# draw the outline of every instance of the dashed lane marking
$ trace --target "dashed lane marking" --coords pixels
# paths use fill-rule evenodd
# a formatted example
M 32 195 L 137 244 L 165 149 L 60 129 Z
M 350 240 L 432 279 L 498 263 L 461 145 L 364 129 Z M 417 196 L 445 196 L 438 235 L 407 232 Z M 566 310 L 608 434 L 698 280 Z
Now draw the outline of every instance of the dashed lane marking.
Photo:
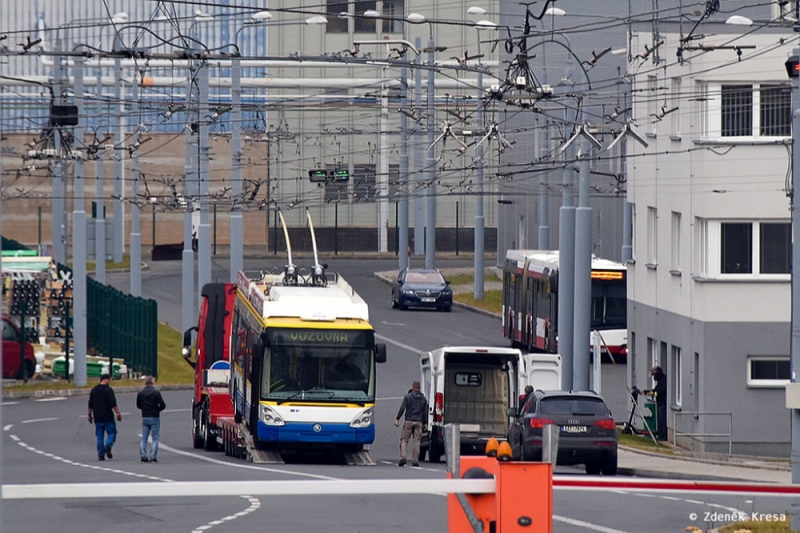
M 218 525 L 224 524 L 224 523 L 247 515 L 259 509 L 261 505 L 260 501 L 258 499 L 248 495 L 243 495 L 240 497 L 247 499 L 251 505 L 246 509 L 239 512 L 208 523 L 202 526 L 195 528 L 191 533 L 202 533 Z
M 52 417 L 51 418 L 31 419 L 22 421 L 21 423 L 24 424 L 34 423 L 41 422 L 47 422 L 51 421 L 58 420 L 58 418 Z

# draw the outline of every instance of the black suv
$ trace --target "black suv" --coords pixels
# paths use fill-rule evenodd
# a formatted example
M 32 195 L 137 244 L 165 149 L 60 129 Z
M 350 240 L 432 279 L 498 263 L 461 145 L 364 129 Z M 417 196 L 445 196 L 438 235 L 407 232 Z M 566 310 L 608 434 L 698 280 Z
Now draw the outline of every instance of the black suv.
M 611 413 L 602 397 L 592 391 L 535 391 L 526 401 L 506 435 L 515 460 L 540 461 L 542 457 L 542 441 L 543 427 L 551 424 L 559 427 L 557 464 L 562 465 L 584 464 L 588 475 L 616 475 L 618 462 L 617 456 L 618 440 L 615 424 Z

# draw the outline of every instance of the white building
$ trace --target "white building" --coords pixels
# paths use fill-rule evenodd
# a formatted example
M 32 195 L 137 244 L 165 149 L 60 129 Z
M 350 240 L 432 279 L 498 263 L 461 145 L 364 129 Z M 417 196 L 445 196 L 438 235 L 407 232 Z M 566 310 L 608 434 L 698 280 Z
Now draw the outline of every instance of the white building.
M 691 449 L 728 453 L 729 432 L 733 453 L 787 456 L 790 448 L 790 414 L 784 403 L 784 384 L 789 381 L 791 236 L 789 191 L 792 169 L 792 90 L 783 64 L 798 40 L 788 25 L 756 23 L 749 27 L 706 22 L 690 35 L 691 25 L 662 25 L 655 39 L 651 28 L 631 34 L 629 73 L 633 75 L 633 116 L 638 133 L 645 134 L 649 147 L 628 141 L 628 199 L 634 206 L 633 260 L 628 267 L 629 383 L 645 390 L 652 387 L 647 369 L 660 364 L 668 376 L 668 423 L 670 438 Z M 662 55 L 660 63 L 642 55 L 657 45 Z

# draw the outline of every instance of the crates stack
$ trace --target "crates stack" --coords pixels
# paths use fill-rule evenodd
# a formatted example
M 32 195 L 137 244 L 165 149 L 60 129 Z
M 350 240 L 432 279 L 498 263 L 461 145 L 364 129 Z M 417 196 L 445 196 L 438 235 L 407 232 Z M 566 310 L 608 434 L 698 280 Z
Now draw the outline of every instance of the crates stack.
M 67 318 L 67 311 L 71 315 L 73 292 L 72 280 L 51 280 L 47 282 L 46 290 L 48 318 L 47 337 L 54 338 L 63 338 L 66 336 Z

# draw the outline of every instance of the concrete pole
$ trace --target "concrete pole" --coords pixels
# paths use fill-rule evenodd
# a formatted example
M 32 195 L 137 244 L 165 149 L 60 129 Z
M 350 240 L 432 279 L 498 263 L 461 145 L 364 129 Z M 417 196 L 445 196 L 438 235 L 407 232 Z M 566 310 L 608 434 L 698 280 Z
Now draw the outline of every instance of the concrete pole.
M 539 216 L 538 239 L 538 250 L 550 250 L 549 203 L 549 170 L 544 172 L 540 181 L 539 190 Z M 540 162 L 544 162 L 548 156 L 549 152 L 549 123 L 544 113 L 541 117 L 539 144 Z M 548 83 L 546 65 L 542 69 L 542 75 L 541 82 L 544 86 Z
M 121 61 L 118 57 L 115 61 L 114 103 L 118 106 L 117 113 L 117 129 L 115 143 L 116 150 L 115 171 L 114 194 L 115 199 L 113 213 L 113 261 L 117 263 L 122 261 L 124 250 L 124 207 L 122 201 L 124 190 L 125 168 L 124 164 L 125 128 L 125 106 L 122 97 L 122 89 L 121 82 L 123 75 L 123 69 L 121 65 Z
M 198 293 L 204 285 L 211 282 L 211 230 L 209 212 L 210 208 L 209 159 L 209 127 L 208 120 L 201 114 L 209 112 L 209 67 L 208 63 L 203 63 L 198 74 L 198 86 L 200 107 L 199 126 L 199 150 L 198 159 L 199 179 L 200 221 L 198 235 Z
M 558 284 L 558 350 L 562 357 L 562 390 L 568 390 L 572 388 L 573 380 L 573 323 L 574 271 L 575 236 L 575 208 L 573 204 L 573 163 L 574 151 L 573 144 L 566 149 L 564 156 L 564 168 L 562 176 L 563 198 L 561 207 L 559 211 L 559 261 Z
M 56 261 L 64 264 L 68 262 L 66 254 L 65 200 L 66 190 L 63 159 L 70 156 L 62 150 L 62 138 L 59 126 L 54 128 L 54 138 L 56 157 L 54 166 L 52 222 L 52 255 Z M 56 56 L 53 63 L 55 70 L 55 79 L 53 85 L 54 105 L 61 105 L 62 83 L 64 76 L 64 67 L 60 56 Z M 57 38 L 55 48 L 56 52 L 61 52 L 61 40 Z
M 589 370 L 590 362 L 590 351 L 589 346 L 591 329 L 590 325 L 591 297 L 592 209 L 589 204 L 590 188 L 590 156 L 592 147 L 588 139 L 582 136 L 580 151 L 579 205 L 575 213 L 575 269 L 574 273 L 575 285 L 574 303 L 573 364 L 573 390 L 585 390 L 590 388 Z
M 621 252 L 621 262 L 626 263 L 633 260 L 632 246 L 633 234 L 632 235 L 633 221 L 633 204 L 628 201 L 627 186 L 626 184 L 626 192 L 623 204 L 623 240 Z M 627 142 L 621 142 L 620 147 L 622 166 L 621 170 L 626 179 L 624 183 L 629 184 L 627 180 Z M 628 96 L 626 92 L 624 99 L 623 108 L 628 108 Z
M 73 269 L 73 331 L 74 381 L 76 386 L 83 386 L 87 384 L 87 282 L 86 250 L 87 246 L 86 229 L 86 216 L 84 202 L 84 157 L 78 157 L 73 164 L 73 190 L 74 194 L 72 219 Z M 84 119 L 84 84 L 83 57 L 74 57 L 74 70 L 75 82 L 74 91 L 78 114 L 78 124 L 74 129 L 74 149 L 82 151 L 85 155 L 84 138 L 85 128 L 81 123 Z
M 433 68 L 434 62 L 434 43 L 432 34 L 428 43 L 428 64 L 430 68 L 428 75 L 427 102 L 427 110 L 428 146 L 432 147 L 427 151 L 426 170 L 425 175 L 428 186 L 426 190 L 426 227 L 425 250 L 425 264 L 427 269 L 435 269 L 436 229 L 436 147 L 432 145 L 436 137 L 435 122 L 435 72 Z
M 241 136 L 242 118 L 241 97 L 242 93 L 241 82 L 241 59 L 235 56 L 232 60 L 232 67 L 231 71 L 232 83 L 231 95 L 232 101 L 231 119 L 232 181 L 232 194 L 234 199 L 230 221 L 230 274 L 229 281 L 235 284 L 238 271 L 243 270 L 243 220 L 240 205 L 242 190 L 242 153 Z
M 800 78 L 795 77 L 793 81 L 793 95 L 792 100 L 794 104 L 792 132 L 793 138 L 792 163 L 792 188 L 791 207 L 793 244 L 792 248 L 791 297 L 791 345 L 790 349 L 791 383 L 798 383 L 798 372 L 800 368 L 800 285 L 797 275 L 800 270 L 800 245 L 798 245 L 798 236 L 800 236 L 800 213 L 798 209 L 798 194 L 800 166 L 800 107 Z M 791 480 L 793 484 L 800 484 L 800 409 L 791 409 Z M 800 530 L 800 501 L 793 499 L 791 506 L 791 530 Z M 800 56 L 800 49 L 794 49 L 792 53 L 796 56 Z
M 133 93 L 131 115 L 136 121 L 132 138 L 131 165 L 131 223 L 130 246 L 130 291 L 132 296 L 141 297 L 141 248 L 140 211 L 138 193 L 140 175 L 139 154 L 138 144 L 140 143 L 141 135 L 140 129 L 142 125 L 140 110 L 142 94 L 141 79 L 144 73 L 136 70 L 136 79 L 137 87 L 131 89 Z
M 184 210 L 184 222 L 182 260 L 182 330 L 184 331 L 197 324 L 197 316 L 195 312 L 194 267 L 194 252 L 192 246 L 193 237 L 192 232 L 192 214 L 193 206 L 190 200 L 194 192 L 191 181 L 195 179 L 193 163 L 195 150 L 194 149 L 191 123 L 196 119 L 196 115 L 191 108 L 193 85 L 194 69 L 190 66 L 187 76 L 186 98 L 187 120 L 189 126 L 184 131 L 185 158 L 183 188 Z
M 384 82 L 381 92 L 381 111 L 379 123 L 380 129 L 380 165 L 377 182 L 378 224 L 378 250 L 384 253 L 388 251 L 388 180 L 389 167 L 388 124 L 388 88 Z M 386 68 L 382 68 L 382 77 L 386 77 Z
M 106 284 L 106 247 L 105 239 L 106 237 L 104 195 L 104 161 L 105 152 L 104 147 L 99 147 L 95 164 L 96 184 L 96 191 L 95 244 L 95 278 L 99 283 Z M 98 68 L 97 73 L 96 95 L 98 110 L 102 104 L 102 69 Z
M 420 127 L 417 125 L 414 132 L 415 142 L 415 153 L 414 162 L 415 168 L 414 191 L 414 255 L 418 256 L 424 254 L 424 242 L 425 206 L 423 202 L 421 185 L 424 179 L 422 171 L 423 165 L 424 138 Z M 422 107 L 422 76 L 421 69 L 415 68 L 415 103 L 417 112 L 421 112 Z M 415 38 L 415 47 L 421 50 L 421 37 Z
M 399 269 L 407 268 L 409 260 L 408 253 L 409 212 L 408 199 L 409 186 L 408 177 L 409 173 L 408 128 L 408 116 L 400 113 L 400 154 L 398 188 L 400 195 L 398 201 L 398 249 Z M 408 101 L 408 69 L 404 67 L 401 71 L 401 102 L 405 105 Z
M 474 279 L 473 296 L 476 301 L 484 299 L 485 279 L 485 238 L 484 199 L 484 147 L 482 142 L 476 149 L 476 186 L 477 190 L 474 235 Z M 485 127 L 483 112 L 483 73 L 478 72 L 478 95 L 476 116 L 478 128 Z
M 542 175 L 539 187 L 539 217 L 538 240 L 538 249 L 543 250 L 550 250 L 549 205 L 549 171 L 545 171 Z M 540 148 L 539 152 L 540 156 L 540 162 L 544 162 L 548 156 L 549 150 L 549 124 L 543 114 L 540 126 Z

